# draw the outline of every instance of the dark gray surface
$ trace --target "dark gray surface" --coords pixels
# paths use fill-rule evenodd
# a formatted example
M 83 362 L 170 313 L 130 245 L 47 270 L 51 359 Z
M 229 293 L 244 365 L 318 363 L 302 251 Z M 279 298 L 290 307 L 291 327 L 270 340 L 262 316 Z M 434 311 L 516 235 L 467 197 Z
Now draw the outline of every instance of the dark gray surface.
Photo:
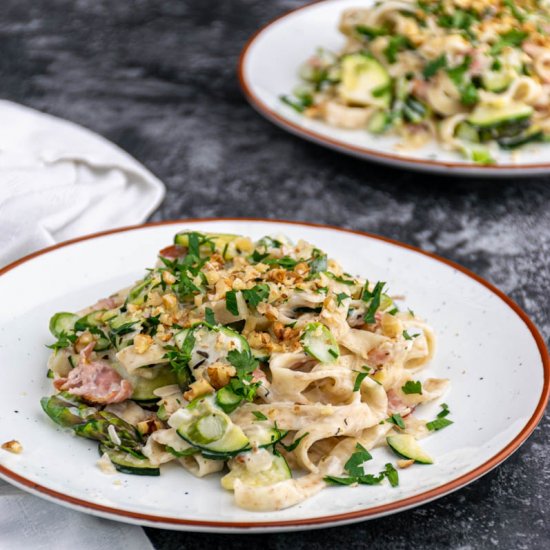
M 153 219 L 211 216 L 259 216 L 321 222 L 365 230 L 398 239 L 455 260 L 487 278 L 516 300 L 532 316 L 547 342 L 550 336 L 549 278 L 550 228 L 550 178 L 484 181 L 431 176 L 397 171 L 348 158 L 294 138 L 266 122 L 247 105 L 239 89 L 235 70 L 239 52 L 250 33 L 274 16 L 301 3 L 290 1 L 245 1 L 3 0 L 0 12 L 0 86 L 1 96 L 80 123 L 116 142 L 155 172 L 168 186 L 168 197 Z M 542 549 L 550 547 L 550 531 L 544 517 L 550 513 L 550 428 L 548 414 L 529 441 L 502 466 L 468 487 L 428 505 L 387 518 L 329 530 L 265 536 L 219 536 L 146 530 L 157 549 L 220 548 L 226 550 L 246 548 L 367 548 L 371 549 L 442 548 L 465 549 L 494 548 Z

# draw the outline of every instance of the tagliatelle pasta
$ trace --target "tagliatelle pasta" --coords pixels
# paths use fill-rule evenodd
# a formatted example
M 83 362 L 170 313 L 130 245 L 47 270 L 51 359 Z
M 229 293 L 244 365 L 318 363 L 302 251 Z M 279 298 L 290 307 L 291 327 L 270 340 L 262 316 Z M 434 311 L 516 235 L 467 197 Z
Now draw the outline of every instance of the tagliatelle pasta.
M 543 0 L 389 0 L 343 11 L 338 28 L 348 40 L 342 50 L 336 53 L 321 49 L 306 62 L 300 71 L 302 82 L 292 94 L 280 98 L 288 105 L 307 117 L 320 119 L 331 125 L 347 129 L 366 130 L 375 134 L 394 134 L 402 137 L 400 148 L 417 148 L 434 139 L 446 149 L 458 151 L 473 161 L 484 164 L 492 163 L 495 149 L 514 149 L 530 143 L 548 141 L 550 81 L 550 5 Z
M 369 450 L 387 443 L 400 458 L 398 465 L 433 462 L 418 444 L 416 439 L 450 424 L 446 404 L 435 421 L 427 422 L 411 416 L 416 406 L 440 398 L 449 382 L 431 377 L 421 382 L 417 375 L 433 356 L 436 341 L 431 327 L 410 311 L 400 311 L 382 282 L 369 282 L 349 274 L 321 250 L 304 241 L 293 243 L 283 237 L 265 237 L 257 242 L 235 235 L 184 232 L 176 234 L 174 244 L 160 251 L 157 265 L 134 285 L 78 313 L 60 312 L 51 317 L 50 330 L 57 339 L 49 363 L 49 374 L 58 393 L 42 399 L 43 409 L 53 421 L 82 437 L 99 441 L 101 469 L 141 475 L 159 475 L 163 463 L 178 463 L 197 478 L 223 471 L 222 487 L 234 492 L 236 505 L 251 510 L 277 510 L 298 504 L 330 484 L 398 484 L 398 472 L 390 462 L 380 474 L 365 473 L 363 464 L 371 458 Z

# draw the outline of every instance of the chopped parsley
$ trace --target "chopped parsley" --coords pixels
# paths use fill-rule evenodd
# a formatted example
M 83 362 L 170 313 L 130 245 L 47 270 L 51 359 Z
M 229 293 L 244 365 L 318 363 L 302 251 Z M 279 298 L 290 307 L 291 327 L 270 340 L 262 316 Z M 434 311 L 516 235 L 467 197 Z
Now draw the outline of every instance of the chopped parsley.
M 308 263 L 309 263 L 310 273 L 311 275 L 319 273 L 327 270 L 328 262 L 327 255 L 318 249 L 314 249 L 312 256 Z
M 252 411 L 252 413 L 255 417 L 257 420 L 261 421 L 268 420 L 268 417 L 265 415 L 260 411 Z
M 266 265 L 277 266 L 288 270 L 292 270 L 299 262 L 288 256 L 285 256 L 281 258 L 265 258 L 263 261 Z
M 507 47 L 519 47 L 528 36 L 527 32 L 516 29 L 512 29 L 505 33 L 501 34 L 499 40 L 492 46 L 490 51 L 491 55 L 496 55 L 500 54 L 503 49 Z
M 59 336 L 57 341 L 53 344 L 45 346 L 55 351 L 66 348 L 72 345 L 76 341 L 77 337 L 74 333 L 70 334 L 65 332 L 61 332 Z
M 214 313 L 212 309 L 207 307 L 206 309 L 205 307 L 205 321 L 210 325 L 215 325 L 216 323 Z
M 302 113 L 309 107 L 313 104 L 313 98 L 309 95 L 303 94 L 298 98 L 294 99 L 286 95 L 280 96 L 280 100 L 287 105 L 299 113 Z
M 350 298 L 350 297 L 347 293 L 341 292 L 343 293 L 338 293 L 336 296 L 337 301 L 337 305 L 340 306 L 342 304 L 345 299 Z
M 441 406 L 441 411 L 437 415 L 436 419 L 430 422 L 426 422 L 426 427 L 431 431 L 436 431 L 444 428 L 454 423 L 446 417 L 450 412 L 448 405 L 444 402 Z
M 396 413 L 393 413 L 386 421 L 389 423 L 391 423 L 397 426 L 401 429 L 405 429 L 405 424 L 403 419 L 400 414 Z
M 245 300 L 250 306 L 255 307 L 261 302 L 265 301 L 269 297 L 270 289 L 268 285 L 264 283 L 265 284 L 258 284 L 250 289 L 243 290 L 242 293 Z
M 355 451 L 346 463 L 344 469 L 348 475 L 344 477 L 328 476 L 324 478 L 325 481 L 332 484 L 348 486 L 354 484 L 376 485 L 381 483 L 386 477 L 392 487 L 396 487 L 399 482 L 398 473 L 391 463 L 386 463 L 384 470 L 377 475 L 369 474 L 365 474 L 363 464 L 372 459 L 372 456 L 361 444 L 357 443 Z
M 166 348 L 167 352 L 164 357 L 164 358 L 168 359 L 170 365 L 176 373 L 182 373 L 188 368 L 188 364 L 191 358 L 192 352 L 196 341 L 193 330 L 189 329 L 180 348 L 176 346 L 167 346 Z
M 402 334 L 405 340 L 412 340 L 412 336 L 410 336 L 407 330 L 403 330 Z
M 356 392 L 360 390 L 361 385 L 363 381 L 368 375 L 368 371 L 366 372 L 358 372 L 354 383 L 353 391 Z
M 397 60 L 397 54 L 401 51 L 408 49 L 413 49 L 413 45 L 407 37 L 402 35 L 394 35 L 389 38 L 388 46 L 384 50 L 384 54 L 389 64 L 394 64 Z
M 446 54 L 441 54 L 439 57 L 427 63 L 423 70 L 423 75 L 425 79 L 428 79 L 435 75 L 439 70 L 445 68 L 447 64 Z
M 295 450 L 304 438 L 308 435 L 310 435 L 308 431 L 294 441 L 293 442 L 293 443 L 289 445 L 285 445 L 284 443 L 280 442 L 279 443 L 287 452 L 291 452 Z
M 364 462 L 372 460 L 372 456 L 369 451 L 364 448 L 360 443 L 357 443 L 355 452 L 351 456 L 346 463 L 344 467 L 345 471 L 351 475 L 357 477 L 365 475 L 363 466 Z
M 422 384 L 420 381 L 416 381 L 408 380 L 401 388 L 404 394 L 418 394 L 422 395 Z
M 230 350 L 227 356 L 228 361 L 235 367 L 237 376 L 232 378 L 230 382 L 230 387 L 236 395 L 240 396 L 249 401 L 253 400 L 260 382 L 252 382 L 252 373 L 258 366 L 258 361 L 247 351 Z
M 227 292 L 225 297 L 226 301 L 226 308 L 229 312 L 235 316 L 239 315 L 238 303 L 237 300 L 236 291 L 232 290 Z
M 376 28 L 363 25 L 357 25 L 355 28 L 356 32 L 369 40 L 372 40 L 378 37 L 387 35 L 389 33 L 389 29 L 386 27 Z
M 362 294 L 362 300 L 367 303 L 367 310 L 365 314 L 364 319 L 365 323 L 371 324 L 375 322 L 375 314 L 380 306 L 381 296 L 386 282 L 377 282 L 372 292 L 369 289 L 369 283 L 370 282 L 366 281 Z

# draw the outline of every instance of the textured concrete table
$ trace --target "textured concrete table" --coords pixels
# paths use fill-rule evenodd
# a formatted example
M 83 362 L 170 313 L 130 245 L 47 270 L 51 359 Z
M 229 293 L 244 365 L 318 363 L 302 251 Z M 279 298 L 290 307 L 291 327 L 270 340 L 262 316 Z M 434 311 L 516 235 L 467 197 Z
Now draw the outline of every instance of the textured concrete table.
M 234 76 L 238 54 L 250 33 L 274 16 L 301 3 L 292 1 L 231 0 L 3 0 L 0 15 L 0 95 L 82 124 L 116 142 L 154 171 L 168 186 L 168 198 L 152 219 L 213 216 L 258 216 L 322 222 L 374 232 L 424 248 L 466 265 L 504 290 L 531 315 L 548 343 L 550 335 L 550 312 L 548 294 L 550 287 L 550 178 L 486 181 L 435 177 L 392 170 L 342 156 L 292 137 L 263 120 L 246 104 Z M 529 441 L 506 463 L 468 487 L 435 502 L 398 515 L 344 527 L 320 531 L 266 536 L 214 536 L 147 529 L 147 533 L 158 549 L 221 548 L 225 550 L 247 548 L 363 548 L 376 549 L 437 548 L 469 549 L 490 548 L 537 549 L 550 548 L 550 528 L 546 517 L 550 512 L 550 425 L 548 414 Z

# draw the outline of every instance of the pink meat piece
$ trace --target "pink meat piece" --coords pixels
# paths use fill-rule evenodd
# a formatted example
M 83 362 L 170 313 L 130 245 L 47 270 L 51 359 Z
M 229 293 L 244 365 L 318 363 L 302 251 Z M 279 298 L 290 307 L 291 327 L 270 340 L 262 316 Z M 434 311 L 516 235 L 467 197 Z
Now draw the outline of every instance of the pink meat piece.
M 369 362 L 375 365 L 382 365 L 388 361 L 391 355 L 390 351 L 386 349 L 382 348 L 375 348 L 368 353 Z
M 187 253 L 187 248 L 177 245 L 171 245 L 159 251 L 159 256 L 169 259 L 174 259 L 182 257 Z
M 88 402 L 98 404 L 109 404 L 122 402 L 130 398 L 133 392 L 132 384 L 127 380 L 123 379 L 105 360 L 90 360 L 90 355 L 96 342 L 91 342 L 80 354 L 79 364 L 69 374 L 67 378 L 60 378 L 54 381 L 54 385 L 58 390 L 67 391 L 74 395 L 83 397 Z

